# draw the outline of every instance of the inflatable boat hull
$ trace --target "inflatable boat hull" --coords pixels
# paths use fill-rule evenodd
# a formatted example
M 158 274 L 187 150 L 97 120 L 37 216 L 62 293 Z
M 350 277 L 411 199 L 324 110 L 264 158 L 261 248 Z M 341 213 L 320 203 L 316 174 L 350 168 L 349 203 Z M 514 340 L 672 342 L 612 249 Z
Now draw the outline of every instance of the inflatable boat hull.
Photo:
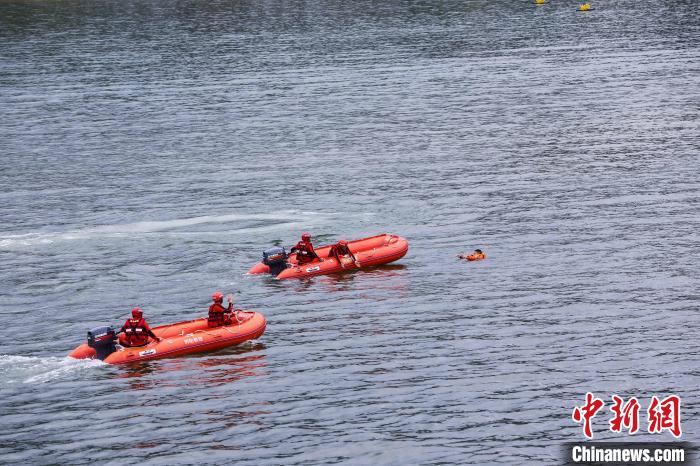
M 263 315 L 255 312 L 245 311 L 237 311 L 237 318 L 234 323 L 224 326 L 209 328 L 207 318 L 203 318 L 152 328 L 154 334 L 161 338 L 161 342 L 150 341 L 148 345 L 137 347 L 120 347 L 104 359 L 105 364 L 121 364 L 181 356 L 194 353 L 217 350 L 259 338 L 264 333 L 266 326 L 266 321 Z M 72 351 L 68 356 L 77 359 L 93 359 L 97 356 L 95 350 L 84 343 Z
M 296 254 L 291 254 L 288 259 L 289 267 L 277 275 L 276 279 L 303 278 L 336 273 L 391 263 L 402 258 L 408 252 L 408 242 L 405 238 L 396 235 L 384 234 L 349 242 L 348 245 L 360 266 L 351 263 L 342 268 L 337 259 L 327 257 L 332 246 L 328 245 L 315 249 L 317 254 L 324 261 L 316 261 L 302 265 L 299 265 L 296 259 Z M 249 269 L 249 274 L 259 274 L 270 273 L 270 268 L 262 262 Z

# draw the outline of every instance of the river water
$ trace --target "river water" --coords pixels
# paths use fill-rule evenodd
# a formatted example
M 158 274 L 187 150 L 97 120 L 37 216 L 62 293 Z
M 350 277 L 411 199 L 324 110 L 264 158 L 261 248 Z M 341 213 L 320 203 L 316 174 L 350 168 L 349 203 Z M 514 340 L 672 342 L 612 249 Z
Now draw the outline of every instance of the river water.
M 539 7 L 525 1 L 215 1 L 5 0 L 0 5 L 0 457 L 3 464 L 231 464 L 559 464 L 562 443 L 585 438 L 570 414 L 589 391 L 609 403 L 611 395 L 638 396 L 644 412 L 652 395 L 682 397 L 683 440 L 700 438 L 698 349 L 700 82 L 700 16 L 694 0 L 594 2 L 592 12 L 578 13 L 576 1 L 553 0 Z M 234 292 L 237 306 L 262 311 L 269 323 L 260 340 L 221 352 L 121 368 L 64 358 L 92 326 L 121 323 L 135 304 L 143 307 L 151 326 L 204 315 L 212 291 Z M 311 231 L 317 244 L 387 232 L 403 235 L 411 242 L 408 255 L 394 265 L 359 273 L 283 282 L 244 274 L 267 246 L 294 243 L 302 231 Z M 610 414 L 601 412 L 593 421 L 595 439 L 629 440 L 606 429 Z M 481 263 L 460 262 L 455 255 L 481 247 L 489 257 Z M 633 439 L 669 441 L 672 435 L 639 433 Z

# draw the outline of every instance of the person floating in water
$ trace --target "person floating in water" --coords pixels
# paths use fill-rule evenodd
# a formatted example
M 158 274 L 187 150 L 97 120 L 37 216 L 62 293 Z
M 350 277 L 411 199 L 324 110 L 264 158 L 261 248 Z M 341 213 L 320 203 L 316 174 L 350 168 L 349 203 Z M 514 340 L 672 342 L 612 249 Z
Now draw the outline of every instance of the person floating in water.
M 119 342 L 122 346 L 129 347 L 134 347 L 147 345 L 149 336 L 159 342 L 162 340 L 154 334 L 143 317 L 143 312 L 139 307 L 132 309 L 132 318 L 127 319 L 118 333 L 119 335 Z
M 344 268 L 349 265 L 353 264 L 359 267 L 360 265 L 353 253 L 351 251 L 346 240 L 342 239 L 338 241 L 338 243 L 332 246 L 328 254 L 327 258 L 336 258 L 341 267 Z
M 465 259 L 469 261 L 476 261 L 486 259 L 486 254 L 480 249 L 476 249 L 473 253 L 469 255 L 459 254 L 457 257 L 461 259 Z
M 224 308 L 222 304 L 224 296 L 221 292 L 217 291 L 212 295 L 213 303 L 209 308 L 208 323 L 208 327 L 216 327 L 231 324 L 231 314 L 233 310 L 233 298 L 231 294 L 227 295 L 228 307 Z
M 311 242 L 311 235 L 308 233 L 303 233 L 301 239 L 295 246 L 291 248 L 290 253 L 296 253 L 297 260 L 299 264 L 306 264 L 312 262 L 315 260 L 323 261 L 316 253 Z

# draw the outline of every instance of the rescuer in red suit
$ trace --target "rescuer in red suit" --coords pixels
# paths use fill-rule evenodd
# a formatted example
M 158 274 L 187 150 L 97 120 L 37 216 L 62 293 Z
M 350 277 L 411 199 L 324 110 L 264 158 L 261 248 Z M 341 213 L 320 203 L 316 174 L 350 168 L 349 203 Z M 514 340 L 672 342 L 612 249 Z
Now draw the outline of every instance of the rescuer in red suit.
M 233 301 L 232 296 L 228 294 L 228 307 L 224 308 L 222 304 L 224 295 L 218 291 L 212 295 L 213 303 L 209 308 L 208 323 L 209 327 L 215 327 L 223 325 L 227 325 L 231 323 L 231 313 L 233 309 L 232 305 Z
M 342 239 L 338 241 L 338 243 L 332 246 L 328 254 L 328 258 L 332 258 L 335 257 L 342 268 L 344 268 L 348 265 L 351 265 L 347 262 L 349 258 L 353 263 L 359 267 L 359 264 L 350 249 L 346 240 Z
M 148 344 L 149 336 L 159 342 L 162 340 L 154 334 L 143 317 L 143 311 L 139 308 L 134 308 L 132 311 L 132 318 L 127 319 L 119 332 L 119 343 L 123 346 L 128 347 L 143 346 Z
M 309 233 L 303 233 L 301 239 L 295 246 L 291 248 L 290 253 L 296 253 L 297 257 L 298 264 L 306 264 L 314 261 L 315 260 L 322 260 L 316 253 L 313 248 L 311 241 L 311 237 Z

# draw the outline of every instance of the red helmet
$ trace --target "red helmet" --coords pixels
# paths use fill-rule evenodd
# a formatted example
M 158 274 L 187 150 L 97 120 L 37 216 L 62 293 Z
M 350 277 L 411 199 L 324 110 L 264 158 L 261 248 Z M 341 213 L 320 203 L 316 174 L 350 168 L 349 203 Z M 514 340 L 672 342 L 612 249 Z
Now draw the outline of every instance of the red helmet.
M 342 246 L 346 246 L 348 245 L 348 241 L 343 239 L 342 239 L 338 241 L 338 244 Z
M 214 293 L 213 292 L 212 298 L 215 302 L 222 301 L 224 296 L 222 292 L 218 291 Z
M 301 237 L 302 241 L 307 242 L 308 242 L 311 240 L 311 236 L 309 233 L 305 232 L 304 232 Z
M 138 307 L 134 307 L 131 312 L 133 318 L 142 318 L 143 314 L 142 310 Z

